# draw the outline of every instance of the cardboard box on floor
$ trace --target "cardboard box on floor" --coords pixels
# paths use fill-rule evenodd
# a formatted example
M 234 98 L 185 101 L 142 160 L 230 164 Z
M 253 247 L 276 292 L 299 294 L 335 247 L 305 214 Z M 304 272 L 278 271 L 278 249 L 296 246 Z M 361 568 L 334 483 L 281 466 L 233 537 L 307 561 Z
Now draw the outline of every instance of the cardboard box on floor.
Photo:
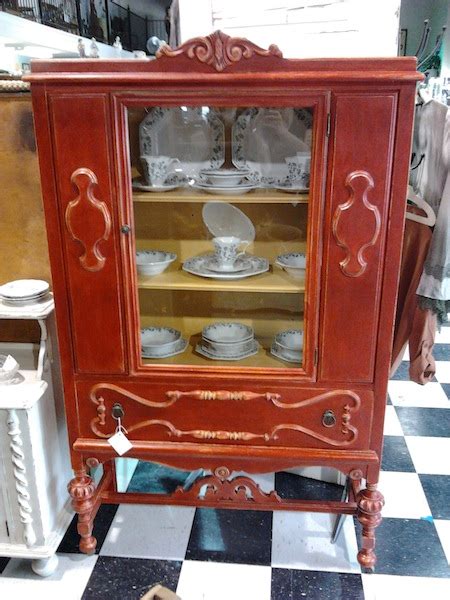
M 150 589 L 140 600 L 182 600 L 178 595 L 166 588 L 158 584 Z

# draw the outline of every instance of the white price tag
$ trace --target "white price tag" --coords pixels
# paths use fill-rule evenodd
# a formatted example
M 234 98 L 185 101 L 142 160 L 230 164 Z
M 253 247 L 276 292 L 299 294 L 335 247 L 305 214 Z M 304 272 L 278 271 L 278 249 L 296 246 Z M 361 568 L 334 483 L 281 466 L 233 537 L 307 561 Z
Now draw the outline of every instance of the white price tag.
M 132 448 L 132 444 L 121 430 L 118 431 L 108 439 L 108 442 L 120 457 Z

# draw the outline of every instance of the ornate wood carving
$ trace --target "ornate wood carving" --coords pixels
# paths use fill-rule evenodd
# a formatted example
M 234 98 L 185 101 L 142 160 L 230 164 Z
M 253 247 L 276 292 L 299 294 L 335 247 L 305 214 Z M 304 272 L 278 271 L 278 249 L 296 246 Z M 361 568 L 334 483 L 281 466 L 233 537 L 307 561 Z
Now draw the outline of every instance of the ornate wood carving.
M 94 518 L 93 515 L 95 504 L 94 498 L 95 490 L 95 485 L 91 477 L 83 473 L 78 473 L 69 483 L 67 488 L 72 500 L 72 504 L 74 511 L 78 513 L 78 518 L 77 531 L 81 537 L 80 544 L 80 551 L 89 554 L 94 553 L 97 541 L 92 535 L 93 523 Z
M 224 467 L 220 467 L 215 470 L 214 474 L 199 478 L 190 489 L 186 491 L 182 487 L 178 487 L 172 496 L 176 497 L 182 496 L 197 501 L 198 499 L 219 501 L 225 503 L 241 502 L 244 501 L 255 504 L 263 505 L 269 502 L 273 502 L 282 503 L 281 499 L 275 491 L 268 493 L 263 492 L 258 484 L 257 484 L 250 478 L 246 476 L 237 476 L 230 480 L 230 472 L 228 468 Z M 202 489 L 205 489 L 204 494 L 200 494 Z
M 106 439 L 113 435 L 113 431 L 106 433 L 97 428 L 106 424 L 106 410 L 103 396 L 98 397 L 97 392 L 102 389 L 109 389 L 146 406 L 157 408 L 165 408 L 172 405 L 181 397 L 192 397 L 205 400 L 238 400 L 265 399 L 271 402 L 277 407 L 285 409 L 295 409 L 304 408 L 337 397 L 348 397 L 349 401 L 343 406 L 340 418 L 340 431 L 345 439 L 335 439 L 318 431 L 313 430 L 296 423 L 285 423 L 274 426 L 270 432 L 259 433 L 242 431 L 208 430 L 201 429 L 189 430 L 181 430 L 176 427 L 170 421 L 158 419 L 145 420 L 132 425 L 127 425 L 128 434 L 143 428 L 158 426 L 166 428 L 169 435 L 178 438 L 190 436 L 196 439 L 212 440 L 248 441 L 259 439 L 268 442 L 272 440 L 278 440 L 281 432 L 285 430 L 296 431 L 335 447 L 344 447 L 353 443 L 358 438 L 358 429 L 351 424 L 351 415 L 358 411 L 361 405 L 360 397 L 354 392 L 350 390 L 335 390 L 323 393 L 308 399 L 293 403 L 287 403 L 279 401 L 280 395 L 273 393 L 263 393 L 195 390 L 187 392 L 170 391 L 165 394 L 170 399 L 165 402 L 154 402 L 141 397 L 113 384 L 101 383 L 93 387 L 90 394 L 91 401 L 97 405 L 97 416 L 90 423 L 91 430 L 99 437 Z M 331 432 L 335 427 L 331 427 L 326 429 Z
M 183 397 L 190 397 L 199 400 L 240 401 L 245 401 L 259 399 L 265 399 L 271 401 L 278 400 L 281 396 L 278 394 L 269 392 L 263 393 L 258 393 L 246 391 L 237 391 L 239 392 L 219 390 L 215 391 L 201 390 L 195 390 L 186 392 L 178 391 L 170 391 L 166 392 L 166 396 L 170 399 L 178 400 Z
M 384 505 L 384 497 L 377 489 L 376 484 L 367 484 L 367 488 L 362 490 L 358 493 L 357 500 L 358 507 L 357 512 L 357 516 L 358 520 L 362 526 L 362 548 L 358 554 L 358 560 L 361 565 L 368 569 L 372 569 L 376 562 L 376 555 L 374 551 L 375 545 L 375 530 L 382 521 L 381 512 Z
M 236 63 L 243 59 L 250 59 L 254 54 L 266 57 L 271 56 L 282 58 L 282 54 L 278 47 L 273 44 L 266 50 L 261 48 L 255 44 L 244 38 L 237 38 L 231 37 L 220 31 L 216 31 L 205 37 L 199 37 L 191 39 L 177 48 L 173 49 L 167 45 L 162 46 L 156 54 L 158 58 L 164 56 L 173 58 L 185 54 L 188 58 L 197 60 L 202 63 L 212 66 L 216 71 L 220 72 L 227 68 L 231 64 Z
M 93 189 L 98 182 L 96 175 L 88 168 L 79 168 L 71 175 L 71 180 L 79 192 L 78 196 L 68 204 L 65 214 L 65 220 L 67 228 L 72 238 L 82 244 L 84 251 L 79 260 L 84 269 L 95 272 L 102 269 L 106 259 L 102 254 L 99 247 L 100 242 L 109 238 L 111 230 L 111 217 L 106 203 L 97 199 L 94 194 Z M 86 227 L 87 220 L 90 225 Z
M 23 445 L 17 412 L 10 408 L 7 412 L 7 432 L 11 439 L 10 446 L 11 454 L 11 458 L 13 465 L 13 472 L 15 480 L 15 486 L 17 494 L 17 500 L 19 507 L 20 520 L 23 525 L 23 539 L 26 546 L 31 548 L 36 542 L 36 535 L 33 526 L 32 508 L 30 502 L 30 495 L 28 489 L 28 481 L 26 476 L 25 457 L 23 450 Z
M 345 184 L 349 191 L 349 197 L 347 201 L 337 206 L 332 221 L 332 231 L 337 244 L 345 250 L 346 256 L 340 263 L 340 268 L 345 275 L 351 277 L 359 277 L 365 272 L 367 265 L 364 255 L 365 250 L 375 244 L 380 234 L 381 228 L 381 216 L 378 208 L 370 203 L 367 196 L 370 189 L 374 187 L 373 177 L 367 171 L 354 171 L 347 176 Z M 373 234 L 367 241 L 367 235 L 363 240 L 357 231 L 361 228 L 361 223 L 357 218 L 357 214 L 363 208 L 372 213 L 374 223 Z M 345 240 L 339 226 L 346 215 L 352 229 L 352 234 Z

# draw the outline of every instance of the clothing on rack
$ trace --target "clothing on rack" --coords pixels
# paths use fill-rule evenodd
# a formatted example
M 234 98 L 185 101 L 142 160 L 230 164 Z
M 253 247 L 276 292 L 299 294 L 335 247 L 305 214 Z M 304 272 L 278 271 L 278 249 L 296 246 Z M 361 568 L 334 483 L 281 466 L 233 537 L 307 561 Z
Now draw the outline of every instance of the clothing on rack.
M 439 324 L 447 320 L 447 314 L 450 309 L 450 110 L 443 104 L 435 100 L 431 100 L 421 107 L 415 142 L 415 151 L 420 155 L 424 154 L 424 159 L 417 170 L 418 174 L 413 176 L 415 188 L 429 205 L 434 209 L 437 217 L 428 253 L 425 261 L 424 268 L 416 293 L 420 296 L 419 302 L 422 307 L 431 309 L 438 317 Z
M 418 303 L 416 291 L 433 232 L 429 226 L 408 219 L 405 224 L 405 231 L 400 272 L 399 290 L 395 323 L 391 370 L 391 376 L 395 373 L 402 360 L 406 346 L 409 345 L 410 363 L 409 371 L 410 379 L 420 384 L 424 384 L 431 380 L 435 373 L 435 363 L 432 353 L 434 343 L 436 327 L 436 315 L 430 310 L 421 308 Z

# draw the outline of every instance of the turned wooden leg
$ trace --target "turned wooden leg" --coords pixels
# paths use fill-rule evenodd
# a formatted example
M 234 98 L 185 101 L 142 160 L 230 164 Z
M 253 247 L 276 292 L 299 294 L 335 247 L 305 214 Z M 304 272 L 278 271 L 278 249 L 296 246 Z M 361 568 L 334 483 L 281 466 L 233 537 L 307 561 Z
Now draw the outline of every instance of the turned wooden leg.
M 93 523 L 93 516 L 95 485 L 91 477 L 87 475 L 85 471 L 79 471 L 68 485 L 68 491 L 72 499 L 72 504 L 73 508 L 78 515 L 78 521 L 77 528 L 78 532 L 81 537 L 79 547 L 80 551 L 87 554 L 94 554 L 97 541 L 92 535 Z
M 367 484 L 367 487 L 359 492 L 357 498 L 357 516 L 358 520 L 362 526 L 362 547 L 358 554 L 358 561 L 362 567 L 369 569 L 373 569 L 376 562 L 376 555 L 374 551 L 375 545 L 375 530 L 382 521 L 381 512 L 384 502 L 384 497 L 377 489 L 377 484 Z

